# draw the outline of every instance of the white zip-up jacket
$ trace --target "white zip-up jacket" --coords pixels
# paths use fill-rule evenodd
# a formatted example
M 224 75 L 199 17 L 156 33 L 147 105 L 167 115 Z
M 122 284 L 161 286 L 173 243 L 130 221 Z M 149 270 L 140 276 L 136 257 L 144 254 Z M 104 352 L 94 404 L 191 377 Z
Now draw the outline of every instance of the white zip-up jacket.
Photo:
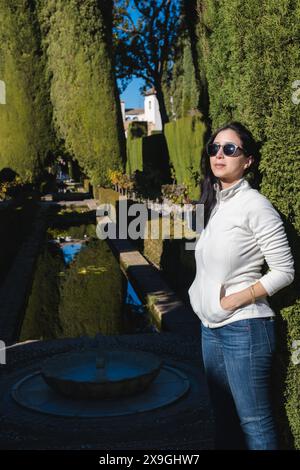
M 220 190 L 218 183 L 214 184 L 217 202 L 212 212 L 207 226 L 202 231 L 195 248 L 196 270 L 196 276 L 189 290 L 190 303 L 194 311 L 205 326 L 212 328 L 223 326 L 232 322 L 249 318 L 275 316 L 265 296 L 257 299 L 254 304 L 248 304 L 234 310 L 224 310 L 220 303 L 220 298 L 247 288 L 259 280 L 267 292 L 271 296 L 292 282 L 294 278 L 294 262 L 284 228 L 282 219 L 269 200 L 263 195 L 251 187 L 244 177 L 228 188 Z M 265 259 L 270 270 L 262 276 L 261 269 Z

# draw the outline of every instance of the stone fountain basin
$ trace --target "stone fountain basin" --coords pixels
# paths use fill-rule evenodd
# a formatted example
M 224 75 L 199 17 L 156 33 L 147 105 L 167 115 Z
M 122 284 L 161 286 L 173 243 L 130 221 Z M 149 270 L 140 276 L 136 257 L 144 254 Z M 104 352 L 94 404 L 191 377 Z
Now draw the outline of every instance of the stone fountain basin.
M 100 353 L 96 350 L 89 350 L 89 351 L 65 353 L 57 355 L 49 359 L 44 362 L 41 371 L 42 376 L 46 383 L 57 392 L 70 398 L 81 399 L 93 399 L 114 398 L 127 396 L 139 393 L 149 386 L 158 374 L 160 370 L 162 363 L 161 359 L 151 353 L 140 351 L 131 352 L 129 351 L 107 351 Z

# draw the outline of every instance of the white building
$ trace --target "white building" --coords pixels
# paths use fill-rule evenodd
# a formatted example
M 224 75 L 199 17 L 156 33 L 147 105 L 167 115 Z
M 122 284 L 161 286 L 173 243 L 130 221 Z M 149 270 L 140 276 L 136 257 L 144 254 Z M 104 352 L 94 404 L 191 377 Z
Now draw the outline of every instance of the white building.
M 152 88 L 145 93 L 144 106 L 144 117 L 145 121 L 146 121 L 153 126 L 151 130 L 156 130 L 161 131 L 162 129 L 162 124 L 161 117 L 159 109 L 159 105 L 158 101 L 156 97 L 156 92 L 154 88 Z
M 128 124 L 132 121 L 143 121 L 148 123 L 148 135 L 150 135 L 153 130 L 160 131 L 162 130 L 162 124 L 158 101 L 156 97 L 156 92 L 153 87 L 144 94 L 144 108 L 133 108 L 125 109 L 125 102 L 121 100 L 121 106 L 124 125 L 125 131 L 126 136 L 127 132 Z
M 123 122 L 125 121 L 125 103 L 122 99 L 121 101 L 121 110 Z

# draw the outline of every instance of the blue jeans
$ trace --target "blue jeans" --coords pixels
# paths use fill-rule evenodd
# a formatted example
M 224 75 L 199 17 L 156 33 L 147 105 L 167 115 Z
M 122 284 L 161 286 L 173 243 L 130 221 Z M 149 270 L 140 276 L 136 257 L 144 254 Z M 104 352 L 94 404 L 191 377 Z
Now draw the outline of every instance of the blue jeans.
M 210 395 L 215 417 L 216 433 L 216 448 L 239 448 L 244 443 L 232 442 L 234 438 L 231 432 L 236 432 L 236 421 L 239 421 L 240 433 L 247 449 L 256 450 L 277 450 L 277 438 L 270 397 L 270 379 L 272 367 L 272 361 L 275 348 L 275 318 L 255 318 L 237 321 L 221 327 L 211 329 L 202 325 L 202 349 L 203 359 Z

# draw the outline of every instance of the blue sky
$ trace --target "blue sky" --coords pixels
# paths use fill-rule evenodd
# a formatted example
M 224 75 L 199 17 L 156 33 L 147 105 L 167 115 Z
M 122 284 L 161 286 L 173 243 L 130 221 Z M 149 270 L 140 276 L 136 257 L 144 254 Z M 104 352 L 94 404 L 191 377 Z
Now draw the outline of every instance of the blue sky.
M 125 101 L 125 107 L 128 108 L 143 108 L 144 104 L 144 98 L 140 93 L 139 88 L 144 84 L 143 80 L 138 78 L 134 78 L 129 84 L 125 90 L 121 95 L 121 99 Z

